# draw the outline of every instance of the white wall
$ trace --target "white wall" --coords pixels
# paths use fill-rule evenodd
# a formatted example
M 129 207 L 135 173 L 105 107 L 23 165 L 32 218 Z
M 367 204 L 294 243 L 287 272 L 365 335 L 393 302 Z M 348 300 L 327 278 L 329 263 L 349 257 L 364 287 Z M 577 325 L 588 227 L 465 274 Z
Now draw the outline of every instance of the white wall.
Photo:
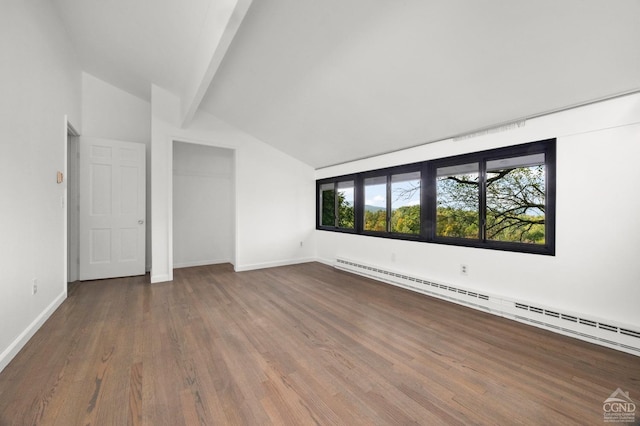
M 173 149 L 173 254 L 174 268 L 232 262 L 234 245 L 234 156 L 233 150 L 183 142 L 174 142 Z
M 150 221 L 151 215 L 149 210 L 151 195 L 150 185 L 151 179 L 150 161 L 151 119 L 151 107 L 150 103 L 99 79 L 83 71 L 82 76 L 82 110 L 83 124 L 80 134 L 85 137 L 92 137 L 142 143 L 146 144 L 146 203 L 147 207 L 146 220 L 146 268 L 150 271 L 151 254 L 151 226 Z
M 2 135 L 0 146 L 0 192 L 3 198 L 0 210 L 0 331 L 0 371 L 4 367 L 55 309 L 66 297 L 66 209 L 64 205 L 67 183 L 56 184 L 56 171 L 65 171 L 66 157 L 66 115 L 74 127 L 80 128 L 81 75 L 79 66 L 66 34 L 50 1 L 3 0 L 0 16 L 0 51 L 3 59 L 0 68 L 0 129 Z M 32 296 L 33 279 L 38 279 L 38 293 Z
M 180 102 L 178 98 L 162 88 L 153 85 L 152 90 L 152 258 L 151 282 L 171 281 L 173 264 L 172 159 L 172 149 L 173 141 L 196 143 L 235 150 L 235 252 L 233 262 L 238 271 L 313 260 L 315 256 L 314 228 L 315 194 L 314 172 L 312 168 L 203 112 L 198 112 L 190 126 L 185 129 L 179 128 L 180 112 Z
M 149 144 L 151 137 L 151 107 L 150 103 L 99 79 L 83 71 L 82 76 L 82 109 L 83 119 L 81 136 L 96 137 Z
M 640 152 L 640 93 L 527 121 L 525 127 L 456 141 L 448 140 L 365 160 L 318 170 L 315 177 L 321 178 L 493 148 L 557 137 L 557 190 L 556 257 L 403 241 L 316 231 L 319 260 L 332 264 L 338 256 L 349 259 L 487 293 L 582 314 L 588 318 L 605 319 L 640 330 L 640 243 L 640 192 L 637 187 Z M 468 276 L 460 275 L 460 264 L 468 265 Z

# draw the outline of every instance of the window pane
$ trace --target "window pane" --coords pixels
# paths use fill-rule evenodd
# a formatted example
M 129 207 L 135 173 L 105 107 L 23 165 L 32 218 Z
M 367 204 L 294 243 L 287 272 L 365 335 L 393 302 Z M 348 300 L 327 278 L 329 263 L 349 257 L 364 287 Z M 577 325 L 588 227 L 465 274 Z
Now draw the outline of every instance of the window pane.
M 466 164 L 437 168 L 436 197 L 437 206 L 436 223 L 436 236 L 479 239 L 479 163 Z
M 321 185 L 320 190 L 320 199 L 321 221 L 321 226 L 335 226 L 335 196 L 334 183 L 327 183 Z
M 338 227 L 350 229 L 354 229 L 354 181 L 338 182 Z
M 364 230 L 371 231 L 387 231 L 386 209 L 387 203 L 387 193 L 386 176 L 380 176 L 382 177 L 367 178 L 364 182 L 365 205 L 364 210 Z
M 487 162 L 486 217 L 486 239 L 491 240 L 541 244 L 545 244 L 545 179 L 544 154 L 537 154 L 496 160 Z
M 391 192 L 392 196 L 391 205 L 391 232 L 410 234 L 416 235 L 420 234 L 420 194 L 421 188 L 420 171 L 416 172 L 394 175 L 391 178 Z

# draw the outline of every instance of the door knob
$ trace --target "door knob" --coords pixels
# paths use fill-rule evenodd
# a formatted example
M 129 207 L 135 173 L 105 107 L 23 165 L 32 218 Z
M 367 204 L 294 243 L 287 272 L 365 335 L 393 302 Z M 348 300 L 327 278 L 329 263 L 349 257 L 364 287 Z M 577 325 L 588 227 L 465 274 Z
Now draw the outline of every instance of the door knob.
M 138 220 L 138 224 L 142 225 L 144 222 L 144 220 Z

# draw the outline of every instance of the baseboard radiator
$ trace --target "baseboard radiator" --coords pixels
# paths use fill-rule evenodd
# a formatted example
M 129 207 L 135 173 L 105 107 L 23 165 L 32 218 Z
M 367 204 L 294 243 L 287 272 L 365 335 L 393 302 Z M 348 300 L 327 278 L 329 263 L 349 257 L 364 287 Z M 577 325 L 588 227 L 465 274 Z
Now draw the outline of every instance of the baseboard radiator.
M 451 285 L 376 267 L 362 263 L 342 258 L 338 258 L 334 264 L 335 268 L 377 280 L 420 293 L 532 325 L 586 341 L 640 356 L 640 331 L 631 327 L 610 321 L 603 321 L 575 313 L 565 312 L 549 307 L 531 304 L 524 301 L 518 301 L 465 288 Z

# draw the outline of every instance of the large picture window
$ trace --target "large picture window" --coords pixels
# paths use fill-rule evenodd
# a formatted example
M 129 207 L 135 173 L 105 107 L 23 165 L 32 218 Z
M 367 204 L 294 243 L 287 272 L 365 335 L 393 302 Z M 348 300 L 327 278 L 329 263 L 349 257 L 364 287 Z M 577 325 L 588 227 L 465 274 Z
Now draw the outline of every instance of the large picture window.
M 374 170 L 346 177 L 324 179 L 317 182 L 318 200 L 317 229 L 352 232 L 381 237 L 543 254 L 555 255 L 555 139 L 438 159 L 380 170 Z

